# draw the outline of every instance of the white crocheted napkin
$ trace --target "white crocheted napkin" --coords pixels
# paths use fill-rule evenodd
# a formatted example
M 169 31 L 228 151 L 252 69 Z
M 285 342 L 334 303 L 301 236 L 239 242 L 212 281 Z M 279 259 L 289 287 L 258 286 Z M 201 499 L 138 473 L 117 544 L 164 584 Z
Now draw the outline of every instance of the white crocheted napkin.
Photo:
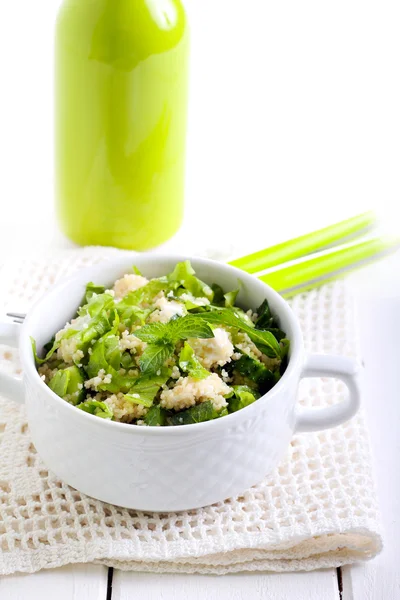
M 0 397 L 0 574 L 35 571 L 71 563 L 96 562 L 119 568 L 141 571 L 221 574 L 242 571 L 287 571 L 334 567 L 373 557 L 381 548 L 378 517 L 371 471 L 370 450 L 362 411 L 346 425 L 325 432 L 301 434 L 294 437 L 284 460 L 267 479 L 238 497 L 198 510 L 175 514 L 148 514 L 108 505 L 83 495 L 57 479 L 40 460 L 31 441 L 24 409 Z M 357 335 L 351 299 L 345 283 L 338 282 L 292 300 L 292 306 L 300 320 L 308 351 L 341 354 L 357 358 Z M 84 266 L 106 260 L 112 251 L 95 249 L 69 251 L 47 260 L 31 260 L 5 265 L 1 275 L 0 296 L 7 310 L 24 311 L 58 279 Z M 344 392 L 342 384 L 332 380 L 307 380 L 302 383 L 299 401 L 303 406 L 318 407 L 338 402 Z M 19 372 L 17 352 L 3 346 L 0 350 L 0 367 L 12 372 Z

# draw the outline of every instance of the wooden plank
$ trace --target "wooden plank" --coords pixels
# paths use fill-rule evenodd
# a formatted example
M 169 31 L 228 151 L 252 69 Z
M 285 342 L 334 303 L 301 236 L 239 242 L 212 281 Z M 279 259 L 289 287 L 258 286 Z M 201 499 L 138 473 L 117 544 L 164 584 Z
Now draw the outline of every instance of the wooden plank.
M 398 600 L 400 596 L 400 570 L 399 566 L 400 544 L 400 527 L 398 519 L 400 512 L 400 481 L 398 475 L 400 467 L 400 404 L 399 399 L 400 379 L 399 356 L 400 322 L 399 309 L 400 287 L 393 279 L 393 273 L 398 273 L 399 261 L 396 270 L 389 272 L 387 282 L 374 279 L 381 298 L 371 299 L 365 306 L 365 299 L 369 294 L 363 293 L 364 303 L 360 305 L 360 317 L 367 381 L 365 399 L 373 452 L 375 475 L 384 528 L 384 552 L 373 561 L 352 567 L 343 568 L 343 600 Z M 397 287 L 393 288 L 392 281 Z
M 307 573 L 273 574 L 240 574 L 220 576 L 134 573 L 114 570 L 112 600 L 250 600 L 290 600 L 339 600 L 336 570 L 330 570 Z
M 97 565 L 70 565 L 59 569 L 44 570 L 34 574 L 18 574 L 0 578 L 0 600 L 107 600 L 107 584 L 108 568 Z

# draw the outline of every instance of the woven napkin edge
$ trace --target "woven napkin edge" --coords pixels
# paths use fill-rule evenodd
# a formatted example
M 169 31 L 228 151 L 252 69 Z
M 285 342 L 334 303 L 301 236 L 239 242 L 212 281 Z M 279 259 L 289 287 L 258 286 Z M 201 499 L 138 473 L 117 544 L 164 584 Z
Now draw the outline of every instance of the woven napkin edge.
M 137 545 L 128 540 L 100 541 L 88 542 L 83 549 L 80 541 L 70 542 L 62 547 L 21 551 L 19 550 L 0 554 L 0 575 L 9 575 L 17 572 L 32 573 L 45 569 L 56 568 L 70 564 L 85 564 L 92 563 L 127 571 L 169 573 L 195 573 L 220 575 L 232 573 L 259 571 L 286 572 L 333 568 L 373 559 L 382 549 L 382 538 L 380 532 L 367 519 L 360 519 L 359 525 L 339 533 L 332 526 L 325 535 L 310 538 L 305 535 L 291 538 L 289 544 L 279 544 L 281 553 L 274 551 L 270 544 L 259 542 L 263 535 L 249 536 L 245 543 L 213 554 L 206 545 L 197 547 L 197 557 L 191 557 L 189 547 L 185 553 L 182 542 L 176 542 L 182 552 L 181 557 L 173 556 L 169 559 L 164 555 L 155 553 L 144 556 L 146 549 L 142 546 L 143 560 L 130 558 L 130 553 L 137 550 Z M 305 541 L 303 555 L 299 555 L 295 548 Z M 315 547 L 317 541 L 319 546 L 319 552 L 307 552 L 307 547 Z M 360 545 L 364 547 L 364 551 L 359 551 Z M 232 562 L 232 554 L 236 558 Z M 262 547 L 268 545 L 268 550 Z M 285 555 L 284 550 L 290 551 Z

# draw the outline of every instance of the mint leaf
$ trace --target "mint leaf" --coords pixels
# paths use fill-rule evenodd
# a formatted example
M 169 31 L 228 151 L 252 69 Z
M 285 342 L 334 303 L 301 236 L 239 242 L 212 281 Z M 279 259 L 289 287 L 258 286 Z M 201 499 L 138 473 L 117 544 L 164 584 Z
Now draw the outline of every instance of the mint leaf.
M 148 413 L 145 415 L 144 420 L 147 426 L 164 426 L 166 423 L 167 410 L 166 412 L 160 405 L 155 405 L 149 409 Z
M 238 313 L 228 309 L 219 309 L 219 310 L 191 315 L 192 318 L 205 321 L 214 324 L 221 324 L 237 328 L 247 333 L 252 341 L 270 358 L 279 358 L 281 355 L 281 349 L 278 342 L 272 333 L 268 331 L 258 330 L 248 325 L 243 321 Z
M 192 377 L 199 380 L 207 378 L 211 373 L 202 366 L 200 362 L 195 355 L 194 351 L 189 344 L 185 342 L 184 346 L 180 353 L 179 362 L 179 366 L 181 370 L 188 373 Z
M 77 406 L 79 409 L 101 418 L 108 419 L 112 419 L 113 413 L 109 406 L 103 402 L 93 400 L 89 400 L 82 403 Z
M 242 315 L 246 314 L 241 312 L 240 313 L 235 310 L 230 309 L 226 308 L 216 308 L 212 306 L 210 311 L 205 312 L 201 313 L 193 314 L 191 317 L 204 319 L 206 321 L 213 324 L 223 324 L 234 327 L 242 329 L 245 327 L 251 328 L 246 322 Z
M 156 372 L 164 363 L 167 358 L 173 353 L 175 344 L 179 341 L 188 339 L 189 337 L 206 338 L 214 337 L 212 330 L 208 324 L 192 317 L 190 314 L 186 316 L 170 320 L 168 323 L 157 323 L 149 324 L 135 331 L 135 336 L 148 344 L 140 360 L 140 365 L 142 372 L 147 373 Z
M 135 336 L 145 342 L 152 344 L 164 341 L 164 342 L 174 344 L 180 340 L 184 340 L 191 337 L 202 338 L 209 338 L 214 337 L 212 330 L 208 324 L 199 320 L 192 315 L 185 316 L 171 319 L 168 323 L 154 323 L 146 325 L 135 331 Z
M 258 330 L 249 328 L 244 329 L 254 343 L 264 354 L 270 358 L 281 358 L 281 348 L 278 342 L 273 334 L 269 331 Z
M 255 311 L 258 315 L 257 321 L 256 321 L 255 325 L 257 329 L 269 329 L 278 327 L 276 321 L 271 312 L 268 301 L 264 300 L 260 307 Z
M 165 323 L 153 323 L 146 325 L 139 329 L 134 332 L 134 335 L 144 342 L 151 344 L 155 343 L 166 338 L 169 332 L 168 323 L 164 324 Z
M 218 415 L 217 411 L 214 409 L 213 405 L 210 401 L 206 401 L 206 402 L 196 405 L 186 410 L 177 413 L 170 417 L 170 421 L 172 425 L 184 425 L 203 422 L 211 420 L 217 417 Z
M 162 368 L 166 360 L 173 354 L 174 346 L 172 343 L 168 343 L 159 342 L 147 346 L 140 359 L 140 368 L 143 374 L 149 374 L 154 373 Z
M 203 321 L 203 322 L 193 315 L 187 315 L 187 316 L 171 320 L 168 324 L 168 334 L 173 342 L 177 342 L 179 340 L 184 340 L 190 338 L 213 338 L 214 336 L 213 331 L 207 323 Z
M 266 329 L 263 329 L 263 331 L 268 331 L 278 340 L 276 341 L 280 342 L 287 337 L 286 336 L 285 332 L 284 332 L 278 328 L 270 328 Z

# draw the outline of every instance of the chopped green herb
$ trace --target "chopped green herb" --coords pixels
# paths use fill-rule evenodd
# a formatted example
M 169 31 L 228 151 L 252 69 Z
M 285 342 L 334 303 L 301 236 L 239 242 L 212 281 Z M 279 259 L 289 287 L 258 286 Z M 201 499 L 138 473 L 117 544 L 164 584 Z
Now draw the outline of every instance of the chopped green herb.
M 193 317 L 215 325 L 219 324 L 234 327 L 245 332 L 256 345 L 261 350 L 269 357 L 275 358 L 281 356 L 281 349 L 278 342 L 272 333 L 268 331 L 257 330 L 251 327 L 243 321 L 243 319 L 237 313 L 225 308 L 220 310 L 197 314 L 193 315 Z
M 229 412 L 235 412 L 242 409 L 251 404 L 257 400 L 258 396 L 255 391 L 247 386 L 242 385 L 240 386 L 233 386 L 234 395 L 228 400 L 229 408 Z
M 112 286 L 118 293 L 108 290 L 104 285 L 91 282 L 87 284 L 83 301 L 74 318 L 44 344 L 39 356 L 33 339 L 32 350 L 39 373 L 54 393 L 80 409 L 102 418 L 150 426 L 172 426 L 203 422 L 223 417 L 254 402 L 276 384 L 285 372 L 289 358 L 290 343 L 266 300 L 257 310 L 257 316 L 237 305 L 239 289 L 225 291 L 217 282 L 210 286 L 197 276 L 188 260 L 177 264 L 169 274 L 148 281 L 136 267 Z M 227 400 L 227 405 L 221 408 L 221 398 Z
M 218 415 L 213 406 L 212 402 L 207 401 L 186 410 L 177 413 L 170 418 L 171 425 L 183 425 L 203 422 L 211 420 L 217 417 Z
M 162 426 L 166 425 L 167 415 L 167 411 L 160 407 L 160 405 L 155 405 L 149 409 L 148 413 L 145 415 L 144 420 L 147 426 Z
M 179 358 L 179 366 L 181 370 L 188 374 L 195 379 L 199 379 L 200 380 L 209 377 L 211 373 L 202 366 L 200 362 L 195 355 L 194 351 L 186 341 L 183 348 L 181 351 Z
M 113 413 L 109 406 L 104 402 L 97 401 L 93 400 L 89 400 L 82 403 L 76 407 L 83 411 L 104 419 L 113 419 Z
M 235 362 L 234 368 L 236 372 L 237 372 L 258 384 L 260 386 L 264 385 L 267 382 L 272 380 L 272 372 L 260 361 L 247 355 L 243 355 L 239 360 Z

